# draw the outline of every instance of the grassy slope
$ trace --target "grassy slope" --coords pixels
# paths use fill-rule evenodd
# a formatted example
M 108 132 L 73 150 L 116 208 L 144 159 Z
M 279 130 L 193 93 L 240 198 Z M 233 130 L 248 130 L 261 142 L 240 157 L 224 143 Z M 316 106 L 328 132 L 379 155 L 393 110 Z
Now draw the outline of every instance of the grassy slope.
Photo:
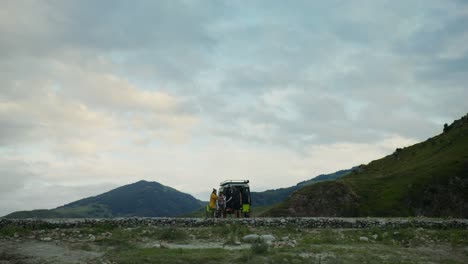
M 100 218 L 111 217 L 138 216 L 156 217 L 161 216 L 175 216 L 191 212 L 197 209 L 204 204 L 192 196 L 188 194 L 180 192 L 170 187 L 162 185 L 156 182 L 139 181 L 135 183 L 123 186 L 99 195 L 79 200 L 55 209 L 47 210 L 19 211 L 5 216 L 7 218 L 77 218 L 96 217 Z
M 35 210 L 29 211 L 20 211 L 12 213 L 6 216 L 8 218 L 15 218 L 19 219 L 26 218 L 81 218 L 86 217 L 93 218 L 95 217 L 100 218 L 111 217 L 112 213 L 108 207 L 100 204 L 89 204 L 91 205 L 73 207 L 67 208 L 62 207 L 55 209 L 48 210 L 44 209 Z
M 360 197 L 359 215 L 413 215 L 418 213 L 413 208 L 423 206 L 424 202 L 431 203 L 435 201 L 423 201 L 427 196 L 428 185 L 435 189 L 449 185 L 450 181 L 468 178 L 468 120 L 466 118 L 454 124 L 449 131 L 426 141 L 404 149 L 382 159 L 374 161 L 363 168 L 362 172 L 343 178 L 343 182 L 349 185 Z M 454 190 L 454 185 L 442 190 L 459 192 L 461 190 Z M 455 215 L 459 214 L 453 207 L 450 213 Z
M 184 213 L 190 212 L 197 209 L 201 206 L 202 202 L 196 199 L 192 196 L 188 194 L 180 192 L 170 187 L 154 182 L 140 181 L 135 183 L 123 186 L 97 196 L 87 198 L 71 203 L 59 208 L 68 209 L 81 206 L 87 206 L 95 204 L 100 204 L 109 208 L 114 216 L 175 216 Z
M 263 191 L 264 192 L 252 192 L 252 205 L 258 207 L 262 208 L 271 206 L 279 203 L 286 199 L 290 194 L 304 186 L 305 186 L 319 182 L 326 181 L 335 180 L 351 172 L 354 168 L 346 170 L 342 170 L 329 174 L 323 174 L 308 180 L 301 182 L 294 186 L 289 187 Z
M 455 122 L 449 127 L 448 131 L 421 143 L 397 151 L 393 154 L 372 162 L 367 165 L 336 181 L 335 185 L 343 183 L 350 187 L 351 191 L 359 197 L 357 203 L 347 205 L 356 209 L 349 216 L 355 215 L 362 216 L 405 216 L 420 215 L 443 216 L 458 216 L 467 217 L 468 192 L 466 190 L 468 183 L 468 115 Z M 321 191 L 324 183 L 318 183 L 313 185 L 302 188 L 280 205 L 266 213 L 273 216 L 286 215 L 291 211 L 291 206 L 301 197 L 314 197 L 314 193 Z M 304 203 L 314 203 L 320 201 L 310 200 Z M 323 197 L 324 202 L 332 197 Z M 326 187 L 333 188 L 333 184 Z

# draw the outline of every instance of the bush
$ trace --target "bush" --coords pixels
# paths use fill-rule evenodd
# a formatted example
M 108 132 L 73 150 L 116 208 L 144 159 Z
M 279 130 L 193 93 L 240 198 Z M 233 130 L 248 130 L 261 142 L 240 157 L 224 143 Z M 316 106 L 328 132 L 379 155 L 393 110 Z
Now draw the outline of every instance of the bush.
M 220 233 L 221 237 L 225 238 L 226 240 L 225 244 L 227 245 L 231 245 L 235 244 L 239 242 L 240 238 L 248 233 L 248 228 L 244 226 L 236 225 L 227 225 L 222 229 Z
M 164 228 L 160 234 L 159 235 L 159 239 L 164 240 L 171 241 L 182 240 L 186 240 L 188 236 L 187 235 L 184 231 L 177 228 L 171 227 L 169 228 Z
M 254 254 L 264 254 L 268 252 L 269 245 L 262 239 L 258 239 L 252 244 L 251 249 Z
M 444 133 L 449 131 L 450 127 L 450 125 L 449 127 L 447 123 L 445 123 L 444 126 L 443 131 Z
M 31 233 L 32 231 L 33 230 L 24 227 L 12 225 L 7 225 L 1 228 L 0 229 L 0 237 L 5 236 L 14 236 L 15 234 L 22 235 L 26 235 Z

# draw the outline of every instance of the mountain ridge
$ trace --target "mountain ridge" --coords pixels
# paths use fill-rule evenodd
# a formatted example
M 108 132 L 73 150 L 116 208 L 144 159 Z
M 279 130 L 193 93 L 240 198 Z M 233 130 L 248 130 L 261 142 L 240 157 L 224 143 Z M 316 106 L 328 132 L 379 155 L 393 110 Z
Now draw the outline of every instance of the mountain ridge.
M 350 169 L 340 170 L 333 173 L 325 174 L 321 174 L 315 177 L 308 180 L 302 181 L 293 186 L 283 188 L 273 189 L 268 190 L 261 192 L 251 192 L 253 206 L 270 206 L 281 202 L 294 192 L 304 186 L 324 181 L 333 180 L 340 178 L 353 171 L 356 167 Z
M 139 216 L 153 217 L 170 216 L 176 216 L 188 213 L 199 209 L 204 203 L 189 194 L 181 192 L 171 187 L 163 185 L 157 182 L 152 182 L 144 180 L 122 186 L 101 194 L 84 198 L 58 207 L 54 209 L 41 209 L 29 211 L 17 211 L 3 217 L 8 218 L 74 218 L 97 217 L 103 218 L 116 217 Z
M 394 153 L 361 166 L 338 180 L 306 186 L 298 190 L 279 205 L 264 213 L 265 216 L 398 216 L 462 217 L 468 217 L 468 164 L 468 114 L 449 125 L 445 125 L 442 133 L 422 142 L 403 148 L 397 148 Z M 335 200 L 336 192 L 347 199 Z

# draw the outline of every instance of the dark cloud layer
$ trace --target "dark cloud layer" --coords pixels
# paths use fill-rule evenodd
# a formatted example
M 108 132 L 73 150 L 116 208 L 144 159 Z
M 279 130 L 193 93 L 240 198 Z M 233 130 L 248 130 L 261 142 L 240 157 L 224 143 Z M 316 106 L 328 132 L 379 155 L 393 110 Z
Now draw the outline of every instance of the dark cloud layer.
M 468 33 L 465 25 L 468 18 L 465 3 L 428 1 L 423 5 L 417 1 L 404 3 L 363 1 L 352 3 L 334 1 L 321 4 L 299 1 L 293 4 L 273 1 L 244 4 L 229 2 L 218 2 L 201 5 L 191 1 L 140 1 L 136 4 L 125 1 L 48 1 L 42 2 L 8 1 L 3 4 L 1 55 L 2 86 L 4 97 L 19 92 L 15 85 L 19 81 L 53 82 L 60 78 L 52 74 L 62 65 L 74 65 L 80 69 L 120 75 L 129 80 L 160 87 L 177 95 L 188 95 L 193 106 L 186 109 L 198 110 L 218 123 L 228 119 L 247 119 L 248 123 L 262 123 L 259 116 L 268 118 L 262 122 L 279 128 L 278 141 L 283 137 L 316 135 L 319 142 L 347 141 L 356 139 L 334 132 L 338 128 L 348 131 L 359 129 L 364 134 L 368 131 L 375 131 L 374 140 L 384 134 L 395 133 L 420 138 L 436 132 L 435 120 L 455 118 L 466 111 L 458 99 L 466 95 L 467 50 L 462 44 Z M 294 93 L 279 104 L 270 106 L 263 101 L 265 94 L 286 89 Z M 267 108 L 289 108 L 297 118 L 287 121 Z M 399 129 L 398 121 L 411 118 L 410 129 Z M 6 120 L 4 134 L 20 125 Z M 96 56 L 110 64 L 96 67 Z M 71 86 L 70 80 L 64 80 L 58 85 Z M 378 120 L 384 114 L 389 118 L 386 123 Z M 229 107 L 221 110 L 216 101 Z M 226 130 L 236 130 L 235 127 L 226 126 Z

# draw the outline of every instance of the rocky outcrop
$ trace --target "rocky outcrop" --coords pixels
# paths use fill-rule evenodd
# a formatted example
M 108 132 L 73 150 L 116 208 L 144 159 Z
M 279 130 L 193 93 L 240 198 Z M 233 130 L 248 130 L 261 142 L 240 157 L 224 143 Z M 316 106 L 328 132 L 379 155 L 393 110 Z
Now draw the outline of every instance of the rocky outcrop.
M 356 194 L 352 191 L 350 187 L 340 182 L 324 182 L 311 187 L 315 190 L 311 192 L 299 192 L 290 198 L 289 205 L 287 209 L 288 213 L 287 215 L 296 217 L 313 216 L 335 217 L 340 216 L 350 216 L 355 215 L 355 207 L 356 209 L 358 199 Z
M 374 227 L 387 228 L 414 228 L 443 229 L 468 229 L 468 219 L 450 219 L 412 218 L 334 218 L 319 217 L 315 218 L 269 218 L 217 219 L 189 218 L 127 218 L 105 219 L 45 219 L 41 220 L 33 219 L 0 219 L 0 229 L 16 227 L 25 228 L 34 230 L 62 228 L 74 228 L 106 226 L 117 227 L 165 226 L 192 227 L 215 226 L 223 226 L 227 224 L 235 224 L 251 226 L 281 227 L 294 226 L 301 228 L 370 228 Z
M 454 176 L 447 179 L 445 183 L 441 184 L 432 184 L 424 188 L 421 194 L 416 194 L 409 197 L 408 205 L 414 210 L 416 215 L 430 215 L 438 217 L 450 215 L 457 215 L 463 217 L 468 217 L 468 191 L 468 177 L 466 176 L 462 177 Z M 464 175 L 468 175 L 468 160 L 465 165 Z

